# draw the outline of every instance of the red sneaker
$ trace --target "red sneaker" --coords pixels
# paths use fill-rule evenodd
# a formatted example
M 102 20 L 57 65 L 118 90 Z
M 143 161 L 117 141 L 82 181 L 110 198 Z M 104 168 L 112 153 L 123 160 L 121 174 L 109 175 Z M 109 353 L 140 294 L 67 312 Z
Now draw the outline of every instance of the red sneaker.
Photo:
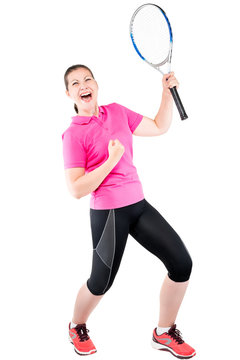
M 157 336 L 156 327 L 153 332 L 152 343 L 152 347 L 159 350 L 168 351 L 178 358 L 183 359 L 188 359 L 196 355 L 196 354 L 195 350 L 186 343 L 185 343 L 181 337 L 181 335 L 180 331 L 176 329 L 176 324 L 174 324 L 169 330 L 169 331 Z
M 79 324 L 75 327 L 74 328 L 70 328 L 71 322 L 69 324 L 69 340 L 74 346 L 74 350 L 80 355 L 89 355 L 94 353 L 97 351 L 92 341 L 88 335 L 86 334 L 90 331 L 86 328 L 86 324 Z

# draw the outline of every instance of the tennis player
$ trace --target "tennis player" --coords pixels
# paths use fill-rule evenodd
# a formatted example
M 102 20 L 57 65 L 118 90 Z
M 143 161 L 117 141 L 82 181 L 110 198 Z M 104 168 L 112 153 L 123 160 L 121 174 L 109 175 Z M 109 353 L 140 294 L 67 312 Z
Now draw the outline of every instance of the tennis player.
M 92 267 L 90 276 L 80 289 L 77 295 L 72 320 L 69 324 L 69 340 L 73 343 L 75 351 L 81 355 L 90 355 L 97 351 L 88 334 L 86 323 L 89 316 L 113 283 L 121 262 L 129 233 L 139 243 L 162 261 L 166 268 L 167 272 L 160 291 L 160 310 L 158 324 L 153 331 L 152 338 L 152 346 L 156 349 L 168 351 L 180 358 L 191 358 L 196 354 L 194 349 L 183 340 L 180 332 L 176 327 L 175 321 L 189 282 L 192 266 L 192 261 L 188 251 L 180 237 L 156 209 L 145 199 L 141 182 L 138 176 L 136 168 L 133 163 L 132 135 L 139 136 L 159 136 L 163 134 L 169 129 L 172 119 L 173 100 L 169 88 L 180 85 L 172 72 L 164 76 L 162 81 L 163 87 L 161 103 L 159 110 L 154 120 L 139 114 L 117 103 L 98 106 L 98 85 L 91 70 L 86 65 L 75 65 L 68 68 L 64 76 L 67 96 L 74 102 L 74 108 L 77 114 L 73 116 L 70 125 L 62 134 L 64 167 L 67 185 L 70 192 L 74 198 L 79 199 L 90 194 L 90 218 L 93 249 L 92 254 Z M 151 279 L 158 284 L 158 274 L 154 274 Z

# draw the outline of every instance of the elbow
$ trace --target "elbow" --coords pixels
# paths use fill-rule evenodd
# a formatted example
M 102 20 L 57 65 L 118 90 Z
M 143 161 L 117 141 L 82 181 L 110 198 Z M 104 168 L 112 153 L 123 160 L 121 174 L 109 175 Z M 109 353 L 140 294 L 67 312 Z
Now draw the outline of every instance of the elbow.
M 165 130 L 164 128 L 163 134 L 164 133 L 168 132 L 169 128 L 168 126 Z
M 80 199 L 82 197 L 77 194 L 72 194 L 72 196 L 76 199 Z
M 89 194 L 92 190 L 91 191 L 89 187 L 86 188 L 85 184 L 81 184 L 80 186 L 79 182 L 77 185 L 74 181 L 69 188 L 71 194 L 74 198 L 79 199 Z
M 169 127 L 165 127 L 167 128 L 163 128 L 159 129 L 157 136 L 158 136 L 162 135 L 168 131 Z
M 77 192 L 77 188 L 76 190 L 72 185 L 69 189 L 70 193 L 72 196 L 73 197 L 77 199 L 79 199 L 83 196 L 82 195 L 78 190 Z
M 79 199 L 83 196 L 78 192 L 72 191 L 71 193 L 74 198 Z
M 161 129 L 161 134 L 163 134 L 167 132 L 168 132 L 169 129 L 171 124 L 170 124 L 166 126 Z

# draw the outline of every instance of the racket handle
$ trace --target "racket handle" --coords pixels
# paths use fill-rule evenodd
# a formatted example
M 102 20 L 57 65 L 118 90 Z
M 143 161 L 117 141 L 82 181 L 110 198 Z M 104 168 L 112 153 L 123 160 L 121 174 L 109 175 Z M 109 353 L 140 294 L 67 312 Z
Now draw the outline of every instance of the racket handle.
M 188 118 L 188 117 L 183 106 L 177 90 L 175 85 L 175 87 L 171 88 L 170 89 L 172 95 L 175 102 L 177 108 L 179 112 L 181 119 L 182 120 L 184 120 Z

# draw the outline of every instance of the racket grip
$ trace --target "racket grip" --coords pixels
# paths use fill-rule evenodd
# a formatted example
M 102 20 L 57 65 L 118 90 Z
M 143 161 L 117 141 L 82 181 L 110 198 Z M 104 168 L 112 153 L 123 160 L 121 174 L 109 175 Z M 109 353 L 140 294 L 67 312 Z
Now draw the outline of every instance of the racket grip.
M 179 112 L 181 119 L 182 120 L 184 120 L 188 118 L 178 93 L 176 86 L 172 88 L 170 88 L 170 90 L 172 95 L 175 102 L 177 108 Z

